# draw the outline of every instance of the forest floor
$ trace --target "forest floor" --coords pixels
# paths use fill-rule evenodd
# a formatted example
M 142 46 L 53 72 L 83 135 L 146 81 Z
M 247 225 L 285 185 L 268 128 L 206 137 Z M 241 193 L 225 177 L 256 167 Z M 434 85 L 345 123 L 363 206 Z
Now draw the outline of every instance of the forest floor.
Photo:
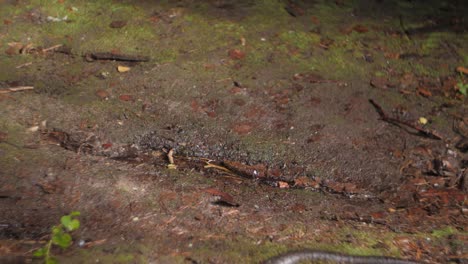
M 62 263 L 258 263 L 289 250 L 316 249 L 355 255 L 389 256 L 429 263 L 467 263 L 468 126 L 467 103 L 468 45 L 468 6 L 460 1 L 248 1 L 134 1 L 0 0 L 0 231 L 0 263 L 43 262 L 32 253 L 48 244 L 52 227 L 60 224 L 61 217 L 79 210 L 80 227 L 70 233 L 73 241 L 67 249 L 52 245 L 52 256 Z

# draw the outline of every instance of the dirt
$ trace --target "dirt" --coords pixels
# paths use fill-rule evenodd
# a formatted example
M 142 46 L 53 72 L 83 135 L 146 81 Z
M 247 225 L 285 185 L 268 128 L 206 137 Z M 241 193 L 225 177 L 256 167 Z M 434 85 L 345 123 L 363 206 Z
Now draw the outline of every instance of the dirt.
M 10 263 L 41 263 L 32 253 L 51 239 L 51 227 L 60 223 L 60 217 L 78 210 L 81 227 L 72 233 L 72 247 L 51 250 L 60 263 L 258 263 L 289 250 L 312 249 L 368 256 L 372 255 L 396 257 L 428 263 L 463 263 L 467 261 L 467 142 L 468 134 L 466 74 L 468 63 L 466 7 L 461 1 L 341 1 L 230 1 L 37 1 L 0 1 L 0 68 L 0 261 Z M 95 53 L 113 54 L 124 61 L 92 59 Z M 32 89 L 7 90 L 31 85 Z

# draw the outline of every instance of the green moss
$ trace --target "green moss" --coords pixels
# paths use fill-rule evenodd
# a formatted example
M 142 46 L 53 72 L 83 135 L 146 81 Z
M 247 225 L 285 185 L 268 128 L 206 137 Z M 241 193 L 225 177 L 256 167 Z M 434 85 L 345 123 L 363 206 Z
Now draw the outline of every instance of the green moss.
M 197 259 L 204 260 L 209 260 L 209 257 L 214 255 L 223 257 L 223 260 L 228 261 L 231 263 L 258 263 L 281 253 L 285 251 L 287 247 L 278 243 L 266 242 L 259 244 L 256 240 L 244 237 L 237 236 L 237 239 L 210 240 L 198 245 L 194 250 L 194 255 Z M 214 247 L 217 248 L 216 252 L 212 252 Z
M 179 52 L 178 51 L 174 49 L 169 48 L 161 51 L 160 52 L 160 53 L 155 55 L 156 60 L 160 62 L 160 63 L 171 62 L 175 61 L 178 57 L 179 56 Z
M 320 41 L 320 35 L 314 33 L 310 33 L 294 31 L 287 31 L 289 32 L 284 32 L 279 35 L 279 38 L 288 45 L 291 45 L 296 47 L 300 49 L 301 51 L 310 50 L 312 46 L 318 44 Z
M 433 231 L 432 234 L 433 237 L 438 238 L 438 239 L 447 237 L 454 234 L 458 233 L 456 229 L 452 227 L 449 226 L 442 229 L 438 229 Z
M 143 252 L 147 251 L 146 248 L 141 245 L 134 245 L 136 244 L 128 245 L 121 244 L 115 245 L 115 243 L 112 247 L 106 246 L 98 246 L 91 249 L 81 249 L 79 250 L 71 256 L 64 257 L 60 257 L 57 259 L 61 262 L 73 263 L 80 262 L 84 260 L 93 260 L 93 262 L 97 262 L 106 264 L 117 263 L 121 264 L 130 263 L 146 263 L 145 259 L 142 255 Z M 138 252 L 140 253 L 133 253 Z
M 447 40 L 452 38 L 452 34 L 445 32 L 432 32 L 424 39 L 421 45 L 421 49 L 423 54 L 430 54 L 440 46 L 442 42 L 447 41 Z

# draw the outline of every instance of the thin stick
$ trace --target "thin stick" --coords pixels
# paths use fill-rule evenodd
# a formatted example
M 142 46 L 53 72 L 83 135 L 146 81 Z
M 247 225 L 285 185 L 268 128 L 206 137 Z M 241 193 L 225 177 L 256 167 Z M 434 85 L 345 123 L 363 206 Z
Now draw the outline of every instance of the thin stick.
M 22 68 L 27 66 L 32 65 L 32 62 L 29 62 L 22 64 L 15 67 L 17 69 Z
M 146 62 L 150 60 L 151 59 L 147 56 L 130 55 L 124 54 L 116 54 L 109 52 L 104 52 L 98 53 L 100 52 L 96 53 L 89 53 L 84 55 L 84 56 L 88 61 L 99 60 L 113 60 L 118 61 L 139 62 Z
M 174 149 L 170 149 L 167 155 L 167 156 L 169 163 L 167 166 L 169 169 L 176 169 L 177 167 L 174 162 L 173 153 L 174 153 Z
M 57 44 L 59 45 L 55 45 L 53 46 L 42 50 L 43 52 L 47 52 L 53 50 L 54 50 L 63 46 L 63 44 Z
M 417 131 L 421 134 L 429 138 L 440 140 L 443 138 L 436 133 L 437 132 L 432 132 L 423 128 L 419 126 L 405 121 L 390 117 L 386 115 L 381 106 L 371 99 L 369 99 L 369 101 L 374 107 L 382 120 L 395 125 L 404 125 L 411 128 L 416 130 Z
M 0 90 L 0 94 L 6 94 L 6 93 L 22 91 L 28 90 L 32 90 L 35 88 L 32 86 L 20 86 L 18 87 L 12 87 Z

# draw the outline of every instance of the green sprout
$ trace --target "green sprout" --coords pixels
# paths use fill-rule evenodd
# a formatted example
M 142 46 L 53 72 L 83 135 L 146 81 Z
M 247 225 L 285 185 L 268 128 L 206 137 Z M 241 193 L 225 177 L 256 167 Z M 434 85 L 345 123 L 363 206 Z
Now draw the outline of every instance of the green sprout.
M 458 90 L 462 95 L 467 96 L 468 90 L 468 83 L 464 83 L 461 81 L 459 81 L 456 86 L 457 86 Z
M 68 248 L 72 243 L 72 238 L 69 233 L 76 230 L 80 227 L 80 221 L 75 218 L 81 214 L 77 211 L 72 211 L 69 215 L 65 215 L 61 217 L 60 222 L 61 224 L 52 227 L 51 239 L 49 241 L 45 246 L 37 250 L 33 253 L 34 257 L 43 257 L 46 264 L 54 264 L 58 261 L 51 255 L 51 251 L 52 245 L 56 245 L 63 249 Z
M 464 80 L 464 75 L 461 71 L 459 76 L 458 81 L 456 85 L 456 88 L 457 86 L 459 92 L 464 96 L 467 96 L 468 90 L 468 82 L 467 84 Z

